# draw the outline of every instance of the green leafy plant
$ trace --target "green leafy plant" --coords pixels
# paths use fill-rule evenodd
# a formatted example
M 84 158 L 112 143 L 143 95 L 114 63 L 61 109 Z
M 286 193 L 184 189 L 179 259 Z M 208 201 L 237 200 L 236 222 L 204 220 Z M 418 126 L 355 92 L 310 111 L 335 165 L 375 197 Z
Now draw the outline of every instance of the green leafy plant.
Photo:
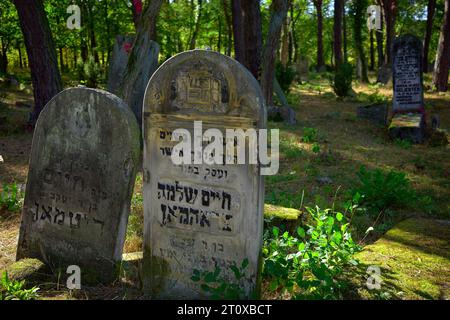
M 296 236 L 291 235 L 287 232 L 281 233 L 279 228 L 275 227 L 270 231 L 266 231 L 263 250 L 264 262 L 263 276 L 270 282 L 269 288 L 273 291 L 288 291 L 294 299 L 335 299 L 341 297 L 341 291 L 346 283 L 341 277 L 345 267 L 350 264 L 356 265 L 357 261 L 352 256 L 361 249 L 353 241 L 349 230 L 349 223 L 346 223 L 344 215 L 331 209 L 323 209 L 317 208 L 306 208 L 311 220 L 306 229 L 299 227 Z
M 237 300 L 245 298 L 245 291 L 240 285 L 240 281 L 245 275 L 245 271 L 247 268 L 249 263 L 248 259 L 244 259 L 239 268 L 235 263 L 230 268 L 235 279 L 234 282 L 221 276 L 221 269 L 217 266 L 214 271 L 201 271 L 194 268 L 191 280 L 199 284 L 202 291 L 204 291 L 211 299 L 218 300 Z
M 379 169 L 369 170 L 362 166 L 358 174 L 360 182 L 358 187 L 352 191 L 361 195 L 361 204 L 362 204 L 373 212 L 377 213 L 388 208 L 401 207 L 409 206 L 415 201 L 417 197 L 415 192 L 412 188 L 409 181 L 404 173 L 393 170 L 386 172 Z
M 20 189 L 16 183 L 12 183 L 14 184 L 7 185 L 3 185 L 3 190 L 0 194 L 0 207 L 12 212 L 16 212 L 19 211 L 22 205 L 23 201 L 23 194 Z
M 78 59 L 76 67 L 77 72 L 80 83 L 84 84 L 88 87 L 92 88 L 96 88 L 101 80 L 102 76 L 102 71 L 99 63 L 96 63 L 93 56 L 89 56 L 86 62 L 81 59 Z
M 24 289 L 25 281 L 21 281 L 9 280 L 7 272 L 3 272 L 0 283 L 0 300 L 34 300 L 38 298 L 38 293 L 39 289 L 38 287 L 34 287 L 30 289 Z
M 352 88 L 353 69 L 351 65 L 347 63 L 343 63 L 339 65 L 331 82 L 331 85 L 335 93 L 339 97 L 346 97 L 349 93 Z
M 314 143 L 312 147 L 312 152 L 316 154 L 320 153 L 321 149 L 319 144 L 315 143 Z
M 306 143 L 310 143 L 315 141 L 317 137 L 317 129 L 313 128 L 305 127 L 303 130 L 303 134 L 302 141 Z

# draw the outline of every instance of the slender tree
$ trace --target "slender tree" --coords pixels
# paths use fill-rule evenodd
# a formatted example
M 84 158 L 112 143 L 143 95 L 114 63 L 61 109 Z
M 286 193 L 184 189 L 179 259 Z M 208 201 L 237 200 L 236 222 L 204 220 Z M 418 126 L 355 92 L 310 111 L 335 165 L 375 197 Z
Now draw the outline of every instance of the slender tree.
M 375 38 L 376 36 L 377 50 L 377 67 L 380 68 L 384 64 L 384 60 L 383 39 L 383 27 L 384 29 L 383 17 L 384 17 L 381 10 L 380 13 L 380 29 L 376 31 Z M 382 5 L 381 0 L 377 0 L 377 3 L 380 7 L 381 9 Z
M 323 41 L 323 0 L 313 0 L 314 5 L 316 9 L 317 21 L 317 70 L 319 71 L 324 67 L 325 63 L 324 64 Z
M 433 25 L 433 21 L 436 5 L 436 0 L 428 0 L 427 13 L 427 22 L 425 35 L 423 45 L 423 70 L 424 72 L 428 72 L 428 61 L 429 49 L 432 33 Z
M 226 55 L 231 56 L 232 42 L 232 35 L 233 31 L 232 20 L 230 12 L 230 4 L 229 0 L 222 0 L 223 11 L 224 13 L 225 19 L 227 26 L 227 44 Z
M 262 27 L 260 7 L 260 0 L 232 0 L 233 27 L 235 54 L 235 58 L 247 68 L 253 74 L 255 78 L 259 80 L 261 75 L 261 63 L 262 41 Z
M 189 49 L 191 50 L 195 49 L 196 45 L 196 41 L 200 30 L 203 7 L 203 2 L 202 0 L 198 0 L 198 4 L 197 6 L 198 10 L 197 11 L 197 15 L 195 23 L 194 30 L 192 36 L 190 40 Z
M 397 11 L 397 0 L 380 0 L 381 4 L 386 28 L 386 38 L 385 57 L 384 64 L 389 65 L 392 63 L 392 49 L 393 43 L 395 36 L 395 27 Z
M 348 49 L 347 30 L 347 26 L 346 9 L 345 4 L 346 4 L 345 0 L 344 0 L 343 17 L 342 21 L 343 27 L 343 60 L 346 64 L 348 61 L 348 54 L 347 47 Z
M 265 100 L 268 106 L 273 105 L 273 87 L 275 76 L 275 67 L 276 53 L 278 49 L 280 40 L 282 26 L 287 14 L 288 6 L 288 0 L 273 0 L 271 6 L 270 11 L 271 13 L 267 39 L 265 43 L 263 55 L 263 67 L 261 81 L 261 86 Z
M 375 54 L 374 35 L 374 31 L 372 28 L 369 33 L 369 44 L 370 62 L 369 69 L 370 71 L 374 71 L 375 67 Z
M 344 11 L 344 0 L 335 0 L 334 3 L 334 40 L 333 44 L 334 44 L 333 48 L 335 61 L 335 65 L 336 67 L 341 63 L 343 59 L 342 52 L 342 44 L 343 30 L 342 23 Z
M 242 9 L 241 0 L 231 0 L 232 4 L 232 17 L 233 29 L 234 43 L 235 59 L 241 63 L 246 66 L 245 52 L 244 21 L 243 11 Z
M 438 91 L 447 91 L 448 87 L 449 70 L 450 58 L 450 0 L 445 0 L 444 9 L 444 20 L 441 29 L 438 46 L 436 57 L 435 68 L 433 80 L 434 85 Z
M 367 71 L 367 63 L 363 44 L 364 42 L 363 30 L 365 19 L 365 11 L 367 7 L 367 0 L 353 0 L 352 5 L 353 27 L 353 31 L 355 47 L 357 55 L 361 68 L 360 70 L 361 72 L 358 76 L 362 82 L 368 83 L 369 81 Z
M 42 0 L 13 0 L 19 16 L 21 29 L 24 36 L 25 44 L 27 51 L 29 64 L 31 71 L 31 76 L 33 85 L 35 106 L 30 123 L 34 125 L 39 115 L 46 103 L 62 90 L 63 85 L 58 67 L 57 57 L 51 31 L 48 22 Z

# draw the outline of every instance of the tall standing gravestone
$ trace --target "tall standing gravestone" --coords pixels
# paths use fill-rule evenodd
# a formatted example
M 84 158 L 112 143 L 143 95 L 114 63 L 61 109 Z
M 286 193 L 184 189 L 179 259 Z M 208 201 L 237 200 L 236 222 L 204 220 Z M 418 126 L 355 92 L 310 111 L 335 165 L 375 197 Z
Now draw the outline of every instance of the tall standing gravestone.
M 230 282 L 236 282 L 230 267 L 249 263 L 239 284 L 248 298 L 258 293 L 263 223 L 263 201 L 264 189 L 259 165 L 237 164 L 222 165 L 190 164 L 175 165 L 171 158 L 173 147 L 180 142 L 171 140 L 174 130 L 182 128 L 188 130 L 193 140 L 203 132 L 194 131 L 194 121 L 202 121 L 203 131 L 214 127 L 225 135 L 226 129 L 265 128 L 266 113 L 259 84 L 245 68 L 233 59 L 211 51 L 195 50 L 182 53 L 165 62 L 152 77 L 148 85 L 144 101 L 144 269 L 144 289 L 155 298 L 181 299 L 208 298 L 199 285 L 191 279 L 195 270 L 201 271 L 214 271 L 216 267 L 220 268 L 222 276 Z
M 422 79 L 422 45 L 421 40 L 414 36 L 410 35 L 405 35 L 398 38 L 394 41 L 393 48 L 393 111 L 394 115 L 389 129 L 390 135 L 394 138 L 407 139 L 413 142 L 419 143 L 423 141 L 425 121 L 424 116 L 423 88 Z
M 140 150 L 139 137 L 139 130 L 132 112 L 121 99 L 105 91 L 83 88 L 74 88 L 63 91 L 50 101 L 40 115 L 34 133 L 17 255 L 17 259 L 28 257 L 39 258 L 51 265 L 65 268 L 69 265 L 76 265 L 93 279 L 97 278 L 102 281 L 109 281 L 114 277 L 115 265 L 121 258 L 131 200 Z

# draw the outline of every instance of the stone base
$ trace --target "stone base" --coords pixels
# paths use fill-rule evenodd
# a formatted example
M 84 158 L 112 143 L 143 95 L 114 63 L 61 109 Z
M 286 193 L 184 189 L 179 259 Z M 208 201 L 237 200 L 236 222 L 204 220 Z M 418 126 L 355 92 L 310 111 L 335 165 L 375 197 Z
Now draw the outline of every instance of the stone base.
M 378 104 L 373 104 L 365 106 L 358 107 L 357 110 L 357 117 L 363 119 L 365 119 L 375 124 L 382 125 L 386 125 L 387 121 L 388 111 L 388 107 L 386 103 L 376 103 Z
M 391 121 L 389 128 L 389 136 L 394 139 L 408 140 L 413 143 L 423 143 L 425 138 L 425 119 L 423 114 L 415 113 L 410 113 L 406 114 L 400 114 L 394 115 Z

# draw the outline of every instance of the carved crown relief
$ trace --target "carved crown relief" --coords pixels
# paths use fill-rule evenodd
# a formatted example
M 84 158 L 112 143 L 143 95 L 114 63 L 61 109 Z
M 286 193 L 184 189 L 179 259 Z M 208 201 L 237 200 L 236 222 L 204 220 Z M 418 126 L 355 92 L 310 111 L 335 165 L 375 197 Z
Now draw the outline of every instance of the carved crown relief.
M 196 52 L 199 56 L 186 58 L 194 53 L 190 52 L 184 55 L 180 54 L 167 63 L 166 62 L 156 75 L 150 86 L 146 95 L 147 114 L 153 112 L 166 114 L 173 113 L 189 114 L 193 113 L 209 115 L 215 114 L 239 117 L 247 117 L 252 118 L 259 113 L 261 100 L 253 93 L 254 89 L 240 68 L 226 59 L 220 60 L 216 58 L 203 58 L 204 52 Z
M 226 113 L 229 108 L 229 88 L 226 78 L 219 72 L 215 72 L 204 63 L 198 61 L 179 70 L 176 75 L 171 84 L 171 95 L 170 102 L 172 106 L 179 110 L 187 109 L 188 110 L 195 110 L 208 113 Z

